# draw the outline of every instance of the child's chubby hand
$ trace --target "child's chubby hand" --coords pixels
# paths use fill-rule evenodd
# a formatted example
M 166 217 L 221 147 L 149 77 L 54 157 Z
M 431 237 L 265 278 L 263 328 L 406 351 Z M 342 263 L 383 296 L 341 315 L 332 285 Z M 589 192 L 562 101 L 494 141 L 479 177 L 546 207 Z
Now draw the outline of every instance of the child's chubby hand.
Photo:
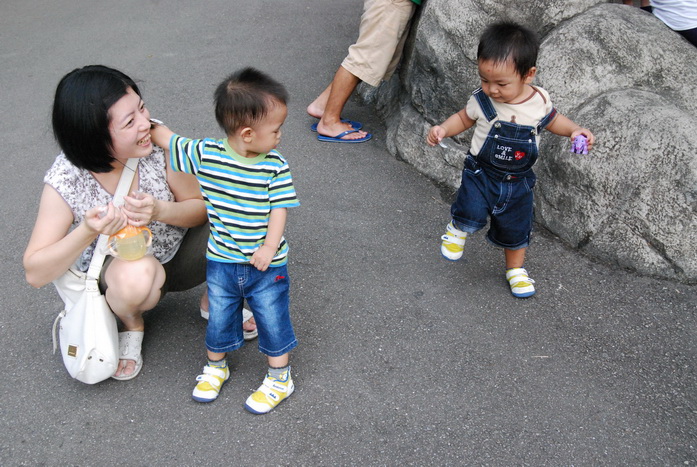
M 440 143 L 446 135 L 446 130 L 439 125 L 434 125 L 429 131 L 427 137 L 427 142 L 430 146 L 434 146 Z
M 155 119 L 151 119 L 151 128 L 150 132 L 152 141 L 155 145 L 159 146 L 168 151 L 169 142 L 170 138 L 174 133 L 166 126 L 160 121 Z
M 262 272 L 267 270 L 276 253 L 276 249 L 265 244 L 260 247 L 254 252 L 250 261 L 250 264 Z
M 593 134 L 590 130 L 586 128 L 578 127 L 571 133 L 570 138 L 572 145 L 574 140 L 577 136 L 582 135 L 587 138 L 587 149 L 590 151 L 593 145 L 595 139 Z

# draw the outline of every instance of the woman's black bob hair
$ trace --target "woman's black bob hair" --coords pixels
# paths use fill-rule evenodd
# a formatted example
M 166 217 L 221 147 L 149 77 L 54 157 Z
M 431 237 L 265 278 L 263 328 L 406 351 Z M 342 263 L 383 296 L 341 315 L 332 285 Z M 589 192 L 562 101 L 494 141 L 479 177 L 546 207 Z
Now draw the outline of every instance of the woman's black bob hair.
M 108 172 L 112 170 L 113 154 L 113 146 L 109 128 L 110 121 L 108 112 L 112 105 L 127 93 L 129 88 L 140 96 L 140 91 L 132 79 L 120 71 L 101 65 L 90 65 L 71 71 L 62 78 L 56 89 L 52 114 L 52 124 L 55 137 L 61 149 L 71 163 L 77 167 L 98 173 Z

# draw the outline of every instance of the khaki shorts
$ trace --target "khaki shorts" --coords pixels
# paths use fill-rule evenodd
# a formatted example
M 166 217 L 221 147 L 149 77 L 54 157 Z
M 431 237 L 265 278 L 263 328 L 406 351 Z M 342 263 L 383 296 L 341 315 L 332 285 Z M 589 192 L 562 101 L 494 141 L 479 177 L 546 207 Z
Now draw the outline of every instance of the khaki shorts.
M 366 83 L 372 86 L 378 86 L 382 80 L 387 80 L 391 77 L 398 65 L 407 36 L 410 21 L 416 5 L 410 0 L 365 0 L 364 9 L 359 29 L 359 36 L 355 44 L 349 47 L 348 54 L 341 66 Z

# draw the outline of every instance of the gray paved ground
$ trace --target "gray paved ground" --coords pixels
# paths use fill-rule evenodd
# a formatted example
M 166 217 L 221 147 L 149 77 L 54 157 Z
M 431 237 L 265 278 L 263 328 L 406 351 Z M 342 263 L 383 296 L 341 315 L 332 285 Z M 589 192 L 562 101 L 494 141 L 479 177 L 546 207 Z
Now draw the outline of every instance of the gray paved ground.
M 512 299 L 502 278 L 501 253 L 487 245 L 480 234 L 468 241 L 465 261 L 452 264 L 439 258 L 438 239 L 448 218 L 448 204 L 430 182 L 385 152 L 384 129 L 367 108 L 352 100 L 345 113 L 375 131 L 374 141 L 360 145 L 332 145 L 315 141 L 303 108 L 329 80 L 356 33 L 361 0 L 148 1 L 3 1 L 0 22 L 1 137 L 5 149 L 0 176 L 3 258 L 1 335 L 0 465 L 191 465 L 196 464 L 265 465 L 694 465 L 697 460 L 696 334 L 695 311 L 697 288 L 644 278 L 588 261 L 543 232 L 536 235 L 527 265 L 537 279 L 539 294 L 525 301 Z M 301 345 L 292 355 L 297 392 L 269 416 L 253 416 L 243 411 L 243 399 L 261 382 L 265 359 L 249 344 L 232 358 L 233 376 L 214 405 L 196 404 L 189 396 L 204 360 L 204 321 L 197 316 L 199 289 L 169 296 L 147 316 L 144 371 L 136 380 L 87 386 L 70 379 L 51 349 L 50 326 L 60 303 L 51 286 L 35 291 L 24 282 L 21 258 L 34 219 L 42 177 L 57 152 L 50 129 L 50 106 L 56 83 L 67 70 L 91 63 L 111 64 L 138 79 L 151 113 L 185 135 L 205 137 L 219 134 L 212 115 L 211 92 L 222 77 L 240 66 L 251 65 L 269 71 L 288 85 L 292 100 L 281 149 L 291 165 L 303 206 L 291 212 L 288 229 L 292 260 L 294 321 Z

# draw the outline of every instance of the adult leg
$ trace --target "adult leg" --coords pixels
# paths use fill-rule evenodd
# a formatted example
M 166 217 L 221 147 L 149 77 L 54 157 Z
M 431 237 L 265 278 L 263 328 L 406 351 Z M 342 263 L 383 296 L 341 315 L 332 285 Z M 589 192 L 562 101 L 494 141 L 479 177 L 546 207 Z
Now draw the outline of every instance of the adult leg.
M 327 103 L 332 87 L 332 83 L 330 83 L 322 92 L 307 108 L 307 113 L 311 116 L 316 118 L 321 119 L 324 113 Z
M 344 107 L 353 92 L 361 80 L 340 65 L 332 82 L 318 98 L 316 101 L 323 99 L 323 94 L 326 94 L 326 103 L 317 127 L 318 134 L 326 136 L 336 136 L 346 131 L 353 130 L 352 126 L 348 123 L 341 122 L 341 116 Z M 341 139 L 357 139 L 364 138 L 367 133 L 362 131 L 358 131 L 347 135 Z
M 344 106 L 360 81 L 364 81 L 372 86 L 378 86 L 382 80 L 391 76 L 400 58 L 403 44 L 406 37 L 407 26 L 414 10 L 414 4 L 409 0 L 365 0 L 358 39 L 349 49 L 349 53 L 340 66 L 332 82 L 306 109 L 309 114 L 320 119 L 317 128 L 319 134 L 332 137 L 353 129 L 350 123 L 341 123 L 341 117 Z M 359 131 L 344 136 L 342 139 L 348 140 L 365 138 L 368 133 Z
M 144 331 L 144 325 L 142 313 L 156 307 L 161 295 L 161 289 L 164 283 L 165 277 L 164 269 L 153 256 L 149 255 L 138 261 L 130 261 L 114 260 L 110 265 L 104 277 L 107 285 L 106 299 L 111 309 L 120 318 L 126 331 Z
M 121 320 L 125 331 L 144 331 L 143 313 L 155 307 L 161 296 L 161 292 L 165 279 L 164 267 L 152 256 L 148 255 L 137 261 L 124 261 L 116 259 L 111 261 L 104 275 L 104 280 L 107 288 L 105 294 L 107 302 L 114 313 Z M 126 376 L 132 374 L 135 370 L 136 364 L 135 360 L 120 360 L 115 376 Z

